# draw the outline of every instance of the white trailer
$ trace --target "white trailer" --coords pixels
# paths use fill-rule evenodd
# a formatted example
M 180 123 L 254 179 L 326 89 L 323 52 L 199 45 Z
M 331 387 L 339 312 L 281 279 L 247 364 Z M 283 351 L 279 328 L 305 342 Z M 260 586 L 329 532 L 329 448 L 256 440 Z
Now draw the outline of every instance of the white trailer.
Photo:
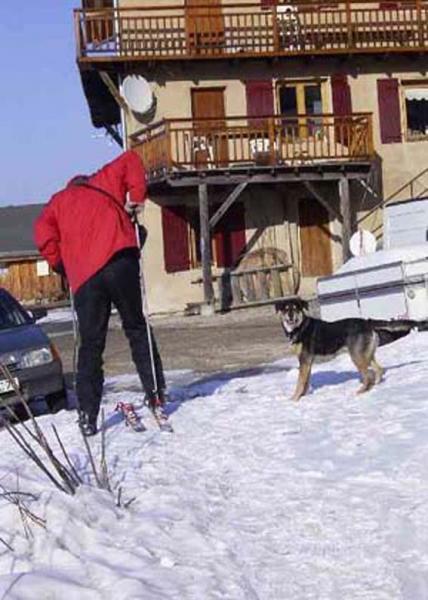
M 317 287 L 321 316 L 325 320 L 334 320 L 350 317 L 375 318 L 385 319 L 394 318 L 428 319 L 428 243 L 420 245 L 383 250 L 370 254 L 353 258 L 348 261 L 332 276 L 320 278 L 317 283 Z
M 409 200 L 387 205 L 384 209 L 383 245 L 384 249 L 396 248 L 405 246 L 421 244 L 428 242 L 428 198 L 420 198 L 422 199 Z

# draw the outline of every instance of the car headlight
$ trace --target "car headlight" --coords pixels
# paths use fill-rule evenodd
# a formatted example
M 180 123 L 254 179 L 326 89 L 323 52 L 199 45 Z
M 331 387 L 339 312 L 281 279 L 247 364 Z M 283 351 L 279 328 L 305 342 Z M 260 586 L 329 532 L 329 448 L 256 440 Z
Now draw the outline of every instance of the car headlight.
M 24 368 L 35 367 L 51 363 L 53 360 L 53 356 L 51 351 L 49 347 L 43 347 L 41 348 L 22 353 L 21 358 L 19 362 L 19 368 Z

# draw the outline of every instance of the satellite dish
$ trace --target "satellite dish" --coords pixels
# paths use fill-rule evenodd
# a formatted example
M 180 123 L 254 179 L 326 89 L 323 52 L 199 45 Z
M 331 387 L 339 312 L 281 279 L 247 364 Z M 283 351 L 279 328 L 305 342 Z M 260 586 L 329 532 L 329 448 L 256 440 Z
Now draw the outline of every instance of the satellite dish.
M 155 98 L 149 82 L 144 77 L 137 75 L 126 76 L 123 82 L 122 89 L 122 94 L 125 101 L 129 108 L 133 113 L 137 120 L 146 121 L 150 116 L 150 114 L 155 106 Z
M 360 256 L 372 253 L 376 251 L 377 242 L 375 236 L 370 232 L 366 230 L 361 229 L 354 234 L 351 238 L 350 243 L 350 250 L 353 256 Z

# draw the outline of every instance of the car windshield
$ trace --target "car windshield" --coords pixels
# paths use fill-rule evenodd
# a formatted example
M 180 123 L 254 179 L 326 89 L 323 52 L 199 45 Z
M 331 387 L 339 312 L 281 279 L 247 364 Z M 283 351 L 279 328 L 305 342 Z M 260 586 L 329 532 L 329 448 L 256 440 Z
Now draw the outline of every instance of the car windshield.
M 31 319 L 15 300 L 8 294 L 0 291 L 0 330 L 21 326 L 30 323 Z

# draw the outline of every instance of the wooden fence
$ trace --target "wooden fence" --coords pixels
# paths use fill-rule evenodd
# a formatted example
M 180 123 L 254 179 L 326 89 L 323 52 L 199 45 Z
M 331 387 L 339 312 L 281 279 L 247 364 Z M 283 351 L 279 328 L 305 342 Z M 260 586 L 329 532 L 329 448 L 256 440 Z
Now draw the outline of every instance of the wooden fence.
M 79 9 L 75 11 L 75 27 L 78 59 L 121 60 L 148 60 L 247 57 L 286 55 L 351 53 L 397 51 L 422 51 L 428 48 L 428 2 L 424 0 L 407 0 L 389 3 L 355 1 L 326 3 L 309 0 L 263 7 L 260 2 L 240 3 L 192 7 L 176 6 L 123 7 L 112 9 Z
M 285 281 L 289 271 L 292 267 L 292 264 L 261 267 L 252 269 L 236 270 L 231 271 L 227 270 L 217 279 L 219 303 L 222 310 L 269 304 L 281 299 L 292 296 L 293 292 L 290 281 Z
M 295 117 L 269 116 L 250 119 L 246 117 L 232 117 L 222 121 L 181 119 L 164 120 L 131 135 L 131 145 L 140 154 L 151 179 L 174 170 L 215 169 L 228 169 L 245 165 L 262 166 L 298 165 L 359 160 L 369 160 L 373 155 L 372 115 L 367 113 L 359 113 L 348 116 L 340 117 L 329 114 L 311 115 L 299 115 Z

